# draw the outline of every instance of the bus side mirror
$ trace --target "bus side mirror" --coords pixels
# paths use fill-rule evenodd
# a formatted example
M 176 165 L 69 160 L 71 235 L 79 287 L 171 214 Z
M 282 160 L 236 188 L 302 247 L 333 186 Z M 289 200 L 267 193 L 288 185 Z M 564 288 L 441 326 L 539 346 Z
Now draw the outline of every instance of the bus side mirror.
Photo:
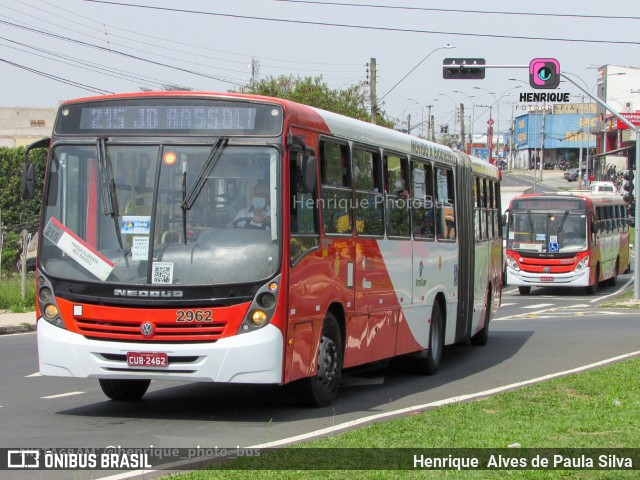
M 502 226 L 505 227 L 506 227 L 508 219 L 508 214 L 506 213 L 505 212 L 502 216 Z
M 26 161 L 24 165 L 21 180 L 21 200 L 28 200 L 34 198 L 35 173 L 35 166 L 31 161 Z
M 29 145 L 25 150 L 25 160 L 21 180 L 21 196 L 22 200 L 28 200 L 34 198 L 35 178 L 35 165 L 30 159 L 30 152 L 35 149 L 42 148 L 48 148 L 51 140 L 50 138 L 44 138 Z

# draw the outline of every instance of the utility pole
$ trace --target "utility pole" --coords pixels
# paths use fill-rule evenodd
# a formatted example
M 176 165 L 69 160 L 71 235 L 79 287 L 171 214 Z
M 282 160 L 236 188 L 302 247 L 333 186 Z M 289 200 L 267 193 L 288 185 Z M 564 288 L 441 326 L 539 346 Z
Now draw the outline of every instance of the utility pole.
M 407 134 L 410 134 L 411 132 L 411 115 L 409 112 L 407 120 Z
M 461 139 L 461 149 L 465 154 L 466 152 L 466 142 L 465 133 L 464 112 L 464 104 L 460 102 L 460 125 L 461 135 L 460 133 Z
M 543 172 L 544 158 L 544 152 L 545 130 L 545 114 L 546 108 L 543 108 L 542 115 L 541 141 L 540 165 L 540 180 L 542 181 Z
M 254 84 L 257 83 L 258 78 L 259 74 L 259 61 L 257 58 L 253 57 L 251 61 L 251 77 L 250 84 Z
M 435 142 L 435 120 L 434 115 L 430 115 L 429 117 L 430 119 L 431 137 L 431 141 Z
M 376 58 L 371 57 L 370 62 L 370 92 L 371 114 L 371 124 L 377 124 L 377 119 L 378 111 L 376 91 Z
M 26 260 L 28 244 L 28 230 L 24 229 L 22 231 L 22 251 L 21 255 L 22 259 L 21 264 L 21 294 L 22 302 L 24 303 L 26 299 L 26 277 L 27 269 Z
M 431 114 L 431 109 L 434 105 L 428 105 L 424 106 L 428 109 L 427 124 L 427 130 L 425 138 L 429 141 L 430 135 L 433 142 L 433 139 L 431 135 L 431 129 L 432 131 L 433 122 Z

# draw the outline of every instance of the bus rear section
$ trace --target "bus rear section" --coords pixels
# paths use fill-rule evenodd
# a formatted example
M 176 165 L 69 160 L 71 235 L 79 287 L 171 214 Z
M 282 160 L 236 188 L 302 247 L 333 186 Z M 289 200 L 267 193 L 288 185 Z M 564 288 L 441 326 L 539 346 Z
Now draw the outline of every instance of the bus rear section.
M 577 195 L 524 195 L 513 199 L 509 211 L 506 238 L 505 260 L 508 285 L 517 286 L 521 294 L 528 295 L 533 287 L 583 287 L 587 293 L 594 293 L 602 281 L 614 285 L 619 274 L 627 270 L 629 265 L 629 234 L 624 201 L 620 196 Z

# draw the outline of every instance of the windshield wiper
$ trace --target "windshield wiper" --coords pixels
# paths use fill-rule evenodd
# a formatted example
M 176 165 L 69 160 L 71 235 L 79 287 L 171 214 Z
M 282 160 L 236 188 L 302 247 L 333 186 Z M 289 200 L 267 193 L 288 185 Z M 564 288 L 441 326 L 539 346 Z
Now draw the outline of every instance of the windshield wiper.
M 183 180 L 182 187 L 183 201 L 181 207 L 183 211 L 183 233 L 185 245 L 187 242 L 187 231 L 186 212 L 192 208 L 207 180 L 207 177 L 210 173 L 222 154 L 229 141 L 229 137 L 220 137 L 216 143 L 212 148 L 207 159 L 204 163 L 197 177 L 195 182 L 187 194 L 186 188 L 186 168 L 183 172 Z
M 106 153 L 106 138 L 97 138 L 97 158 L 99 167 L 100 179 L 103 203 L 103 211 L 105 215 L 109 215 L 113 218 L 116 234 L 120 248 L 123 249 L 123 245 L 119 217 L 119 210 L 117 200 L 115 181 L 111 173 L 111 168 L 109 160 Z

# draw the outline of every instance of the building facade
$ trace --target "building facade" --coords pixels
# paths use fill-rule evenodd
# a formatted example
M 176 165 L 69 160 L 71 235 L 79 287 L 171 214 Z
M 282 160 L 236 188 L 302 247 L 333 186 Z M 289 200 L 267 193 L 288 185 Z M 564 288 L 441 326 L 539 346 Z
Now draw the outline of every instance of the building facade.
M 39 139 L 51 136 L 51 133 L 57 109 L 53 108 L 2 107 L 0 107 L 0 147 L 15 147 L 28 145 Z

